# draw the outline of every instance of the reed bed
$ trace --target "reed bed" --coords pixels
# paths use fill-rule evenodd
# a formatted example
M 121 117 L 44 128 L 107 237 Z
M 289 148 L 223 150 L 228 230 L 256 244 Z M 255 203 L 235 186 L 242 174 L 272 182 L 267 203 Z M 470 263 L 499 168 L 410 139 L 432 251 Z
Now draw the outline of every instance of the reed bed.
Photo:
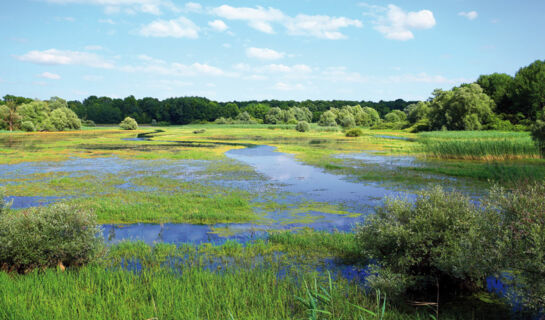
M 536 159 L 540 157 L 539 151 L 529 134 L 525 132 L 472 131 L 462 132 L 434 132 L 424 133 L 419 135 L 419 142 L 421 142 L 423 151 L 426 155 L 433 158 L 446 159 L 481 160 L 489 161 L 498 160 Z

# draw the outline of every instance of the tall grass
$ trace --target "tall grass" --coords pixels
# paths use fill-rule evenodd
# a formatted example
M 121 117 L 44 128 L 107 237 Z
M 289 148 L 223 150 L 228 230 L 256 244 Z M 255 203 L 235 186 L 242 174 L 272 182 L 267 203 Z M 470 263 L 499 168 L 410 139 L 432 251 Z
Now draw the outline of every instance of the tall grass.
M 443 159 L 491 160 L 503 160 L 539 158 L 539 151 L 532 140 L 529 134 L 525 132 L 508 132 L 486 131 L 471 131 L 463 132 L 457 131 L 455 132 L 433 132 L 423 133 L 419 135 L 422 145 L 424 153 L 431 157 Z

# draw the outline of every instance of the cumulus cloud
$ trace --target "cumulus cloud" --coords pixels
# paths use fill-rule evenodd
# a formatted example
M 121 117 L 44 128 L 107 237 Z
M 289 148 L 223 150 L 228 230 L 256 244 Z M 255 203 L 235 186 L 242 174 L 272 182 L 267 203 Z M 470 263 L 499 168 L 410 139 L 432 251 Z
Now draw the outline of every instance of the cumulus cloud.
M 284 25 L 286 27 L 288 34 L 295 35 L 307 35 L 327 39 L 333 39 L 331 40 L 347 38 L 346 36 L 339 31 L 340 28 L 344 28 L 352 26 L 357 27 L 363 27 L 362 21 L 350 19 L 343 17 L 332 17 L 321 15 L 312 16 L 300 14 L 293 18 L 287 19 Z
M 186 38 L 190 38 L 195 39 L 199 37 L 199 27 L 190 20 L 184 17 L 179 17 L 181 18 L 170 20 L 158 20 L 154 21 L 149 24 L 144 26 L 140 29 L 139 34 L 146 37 L 163 37 Z
M 227 30 L 228 28 L 224 21 L 217 19 L 213 21 L 211 21 L 207 24 L 213 29 L 219 32 L 222 32 Z
M 358 20 L 341 17 L 332 17 L 324 15 L 308 15 L 300 14 L 294 17 L 287 16 L 280 10 L 270 7 L 266 8 L 259 6 L 254 8 L 246 7 L 234 7 L 227 5 L 223 5 L 210 10 L 211 13 L 225 19 L 245 21 L 251 27 L 259 31 L 270 34 L 275 33 L 274 23 L 284 27 L 289 35 L 296 35 L 309 36 L 326 39 L 342 39 L 347 37 L 339 31 L 339 29 L 349 27 L 362 27 L 362 22 Z
M 223 5 L 218 7 L 211 9 L 211 13 L 220 17 L 230 20 L 237 20 L 246 21 L 250 27 L 265 33 L 274 33 L 274 30 L 270 22 L 280 21 L 283 20 L 285 16 L 280 10 L 269 7 L 270 8 L 264 8 L 258 5 L 256 8 L 242 7 L 234 7 L 227 5 Z
M 96 68 L 102 68 L 109 69 L 113 68 L 113 64 L 107 61 L 101 57 L 93 53 L 85 52 L 51 49 L 42 51 L 34 50 L 20 56 L 16 57 L 18 60 L 37 64 L 52 65 L 81 65 Z
M 406 12 L 402 9 L 394 5 L 388 5 L 385 15 L 379 15 L 375 22 L 376 24 L 375 29 L 384 35 L 386 38 L 396 40 L 406 41 L 415 38 L 412 30 L 421 29 L 429 29 L 435 26 L 436 21 L 432 12 L 428 10 L 423 10 L 415 12 Z
M 289 73 L 297 75 L 306 74 L 312 72 L 312 68 L 308 65 L 300 64 L 290 66 L 282 64 L 271 64 L 255 68 L 254 71 L 258 73 L 285 73 L 283 74 Z
M 251 58 L 255 58 L 263 60 L 275 60 L 283 58 L 285 55 L 285 53 L 266 48 L 259 48 L 251 47 L 246 49 L 246 55 Z
M 471 11 L 469 12 L 459 12 L 459 14 L 458 15 L 466 18 L 470 20 L 473 20 L 477 18 L 478 17 L 478 13 L 475 11 Z
M 38 77 L 53 80 L 57 80 L 61 79 L 61 77 L 60 75 L 48 72 L 44 72 L 40 74 L 39 73 Z
M 189 2 L 184 5 L 185 11 L 192 12 L 198 12 L 202 11 L 202 5 L 198 3 L 192 2 Z

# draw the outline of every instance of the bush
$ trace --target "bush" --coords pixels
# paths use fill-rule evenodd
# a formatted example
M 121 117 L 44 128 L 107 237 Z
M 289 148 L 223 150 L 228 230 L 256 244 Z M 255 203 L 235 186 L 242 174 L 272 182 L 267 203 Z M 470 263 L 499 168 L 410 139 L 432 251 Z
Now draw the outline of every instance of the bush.
M 541 154 L 541 156 L 545 158 L 545 115 L 543 117 L 543 121 L 541 120 L 537 120 L 535 124 L 533 126 L 531 130 L 532 139 L 533 139 Z M 545 113 L 545 109 L 544 112 Z
M 0 189 L 0 216 L 1 216 L 6 213 L 7 213 L 10 207 L 10 203 L 7 203 L 5 200 L 5 191 L 1 186 Z
M 403 295 L 435 300 L 436 290 L 441 290 L 441 296 L 458 292 L 472 292 L 484 287 L 486 277 L 497 272 L 497 263 L 491 260 L 496 256 L 488 252 L 494 252 L 494 233 L 482 231 L 487 225 L 489 211 L 480 210 L 465 196 L 456 192 L 447 192 L 438 186 L 426 191 L 420 191 L 414 204 L 407 200 L 387 199 L 384 206 L 376 209 L 376 214 L 367 217 L 365 222 L 356 228 L 356 238 L 364 257 L 376 261 L 376 273 L 367 278 L 368 284 L 373 288 L 383 290 L 393 296 Z
M 347 131 L 346 130 L 345 136 L 348 137 L 358 137 L 363 135 L 363 131 L 359 128 L 353 128 Z
M 540 183 L 524 183 L 512 192 L 507 192 L 501 188 L 496 187 L 492 188 L 491 197 L 488 206 L 493 210 L 500 213 L 496 221 L 498 228 L 491 231 L 495 233 L 501 244 L 502 251 L 489 253 L 503 258 L 503 270 L 510 270 L 511 274 L 501 279 L 509 288 L 508 294 L 512 296 L 511 302 L 515 301 L 526 308 L 537 313 L 542 311 L 545 304 L 545 183 Z
M 310 131 L 310 126 L 308 122 L 304 121 L 299 121 L 301 122 L 298 122 L 295 128 L 297 131 L 302 132 L 306 132 Z
M 92 120 L 83 120 L 82 122 L 82 126 L 87 127 L 96 127 L 96 125 L 94 121 Z
M 21 129 L 24 131 L 29 132 L 33 132 L 35 131 L 35 127 L 33 123 L 30 121 L 25 121 L 21 123 Z
M 203 129 L 198 129 L 200 130 L 194 130 L 193 133 L 196 134 L 200 134 L 205 132 L 207 130 Z
M 123 130 L 136 130 L 138 127 L 137 121 L 130 117 L 126 117 L 119 125 Z
M 214 122 L 216 124 L 232 124 L 233 122 L 234 121 L 230 118 L 227 119 L 223 117 L 219 117 L 221 118 L 217 118 Z
M 74 266 L 86 264 L 97 253 L 102 240 L 96 236 L 100 231 L 93 214 L 83 210 L 63 204 L 53 206 L 37 208 L 23 211 L 19 210 L 5 213 L 0 216 L 0 265 L 5 270 L 21 272 L 26 272 L 35 268 L 44 268 L 57 266 L 61 263 L 66 266 Z
M 81 128 L 81 121 L 73 111 L 66 107 L 59 107 L 51 112 L 50 116 L 45 120 L 44 125 L 44 129 L 48 131 L 61 131 Z

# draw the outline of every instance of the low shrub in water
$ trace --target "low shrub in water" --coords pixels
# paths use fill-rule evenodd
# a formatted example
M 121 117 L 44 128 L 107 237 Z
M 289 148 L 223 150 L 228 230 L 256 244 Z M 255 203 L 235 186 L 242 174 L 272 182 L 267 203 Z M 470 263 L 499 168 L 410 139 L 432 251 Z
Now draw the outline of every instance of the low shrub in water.
M 496 272 L 497 264 L 488 252 L 490 248 L 495 248 L 493 234 L 481 232 L 488 220 L 486 212 L 478 208 L 465 196 L 457 192 L 446 192 L 440 187 L 435 187 L 429 190 L 420 192 L 414 204 L 410 200 L 394 199 L 387 199 L 384 206 L 376 209 L 376 214 L 367 217 L 365 222 L 357 227 L 356 238 L 363 256 L 374 260 L 380 268 L 376 267 L 376 273 L 367 279 L 370 286 L 394 296 L 403 296 L 418 299 L 436 300 L 437 293 L 452 295 L 459 293 L 477 291 L 484 287 L 486 277 Z
M 101 238 L 97 237 L 100 230 L 96 222 L 94 215 L 89 212 L 63 204 L 48 207 L 36 208 L 25 210 L 5 210 L 0 203 L 1 214 L 0 219 L 0 268 L 10 271 L 25 272 L 35 268 L 44 268 L 56 266 L 61 263 L 65 266 L 83 265 L 88 262 L 97 252 L 101 245 Z
M 345 136 L 348 137 L 358 137 L 363 135 L 363 131 L 359 128 L 353 128 L 347 131 L 346 130 Z
M 310 131 L 310 126 L 308 122 L 305 121 L 301 121 L 297 123 L 296 128 L 295 126 L 296 131 L 301 132 L 306 132 Z

